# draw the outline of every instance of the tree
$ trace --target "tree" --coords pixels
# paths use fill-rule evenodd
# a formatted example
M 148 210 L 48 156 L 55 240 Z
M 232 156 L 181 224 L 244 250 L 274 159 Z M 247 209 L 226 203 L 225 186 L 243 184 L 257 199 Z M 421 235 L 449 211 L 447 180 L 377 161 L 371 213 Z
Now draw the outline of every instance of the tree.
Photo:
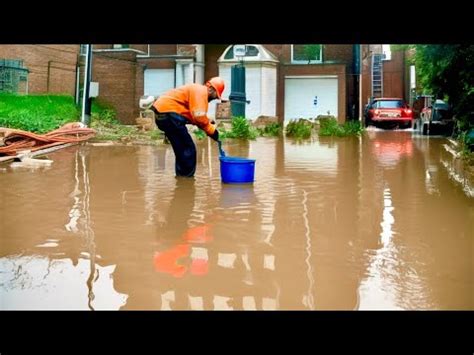
M 307 44 L 309 45 L 304 45 L 304 54 L 307 60 L 308 60 L 308 64 L 313 60 L 318 59 L 322 59 L 318 57 L 320 57 L 321 45 L 319 44 Z
M 457 118 L 460 130 L 468 130 L 474 126 L 473 118 L 474 108 L 474 45 L 456 45 L 452 44 L 446 45 L 414 45 L 416 51 L 414 59 L 417 70 L 417 76 L 423 88 L 436 97 L 442 99 L 447 100 L 452 107 L 453 111 Z

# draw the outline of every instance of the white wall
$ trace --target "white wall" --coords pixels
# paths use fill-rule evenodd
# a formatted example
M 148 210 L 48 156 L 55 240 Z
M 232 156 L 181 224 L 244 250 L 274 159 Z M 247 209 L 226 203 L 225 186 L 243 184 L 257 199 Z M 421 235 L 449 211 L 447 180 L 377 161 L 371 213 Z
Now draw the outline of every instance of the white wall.
M 260 65 L 256 66 L 246 65 L 246 99 L 250 100 L 250 104 L 246 104 L 246 118 L 250 119 L 254 119 L 258 117 L 261 113 L 261 109 L 262 85 L 262 69 Z
M 145 78 L 145 85 L 144 94 L 149 95 L 158 96 L 171 89 L 174 88 L 174 69 L 146 69 L 144 74 Z
M 268 67 L 264 66 L 262 69 L 262 79 L 261 102 L 261 115 L 272 116 L 276 116 L 276 107 L 277 85 L 277 80 L 276 67 Z
M 158 96 L 171 89 L 174 88 L 174 69 L 148 69 L 144 71 L 144 95 L 149 95 Z
M 246 64 L 246 99 L 251 101 L 246 106 L 246 117 L 249 119 L 255 119 L 261 115 L 275 116 L 276 112 L 276 86 L 277 80 L 275 67 L 264 67 L 260 64 Z M 231 65 L 225 64 L 219 64 L 219 76 L 224 80 L 226 85 L 222 98 L 228 100 L 231 90 Z M 209 103 L 209 117 L 215 117 L 215 112 L 216 102 Z

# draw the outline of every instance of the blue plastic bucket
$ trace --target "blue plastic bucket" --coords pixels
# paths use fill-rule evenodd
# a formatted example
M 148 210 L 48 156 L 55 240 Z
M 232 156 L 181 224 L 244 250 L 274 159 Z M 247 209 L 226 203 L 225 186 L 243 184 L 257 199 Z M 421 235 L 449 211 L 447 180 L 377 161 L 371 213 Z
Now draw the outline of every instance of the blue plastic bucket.
M 254 181 L 255 165 L 255 159 L 249 159 L 237 157 L 221 156 L 220 159 L 220 163 L 221 179 L 223 183 L 251 183 Z

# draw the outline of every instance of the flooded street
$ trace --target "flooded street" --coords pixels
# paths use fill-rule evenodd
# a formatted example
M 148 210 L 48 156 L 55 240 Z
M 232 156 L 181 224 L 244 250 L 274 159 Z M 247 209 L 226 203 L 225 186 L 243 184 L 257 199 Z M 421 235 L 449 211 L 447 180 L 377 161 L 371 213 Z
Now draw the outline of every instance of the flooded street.
M 227 155 L 256 158 L 256 182 L 252 185 L 222 185 L 220 177 L 217 145 L 206 139 L 197 143 L 198 165 L 195 179 L 175 179 L 174 174 L 174 155 L 170 146 L 73 146 L 49 155 L 53 165 L 37 168 L 0 165 L 0 309 L 62 309 L 241 310 L 474 309 L 474 197 L 472 187 L 452 170 L 445 137 L 421 137 L 410 131 L 374 131 L 366 131 L 362 138 L 316 138 L 311 141 L 299 143 L 286 138 L 260 138 L 250 142 L 226 141 L 223 146 Z

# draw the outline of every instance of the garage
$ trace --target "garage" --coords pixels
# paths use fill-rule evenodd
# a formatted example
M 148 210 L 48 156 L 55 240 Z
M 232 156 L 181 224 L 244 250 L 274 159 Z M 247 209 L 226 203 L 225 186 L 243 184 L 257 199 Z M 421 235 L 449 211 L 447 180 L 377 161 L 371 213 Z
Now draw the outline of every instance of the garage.
M 146 69 L 144 72 L 144 95 L 149 95 L 158 96 L 171 89 L 175 87 L 175 69 Z
M 338 117 L 338 81 L 337 76 L 294 76 L 292 77 L 286 76 L 285 82 L 284 117 L 286 123 L 292 119 L 304 118 L 308 119 L 317 117 L 319 115 L 325 115 L 329 114 Z

